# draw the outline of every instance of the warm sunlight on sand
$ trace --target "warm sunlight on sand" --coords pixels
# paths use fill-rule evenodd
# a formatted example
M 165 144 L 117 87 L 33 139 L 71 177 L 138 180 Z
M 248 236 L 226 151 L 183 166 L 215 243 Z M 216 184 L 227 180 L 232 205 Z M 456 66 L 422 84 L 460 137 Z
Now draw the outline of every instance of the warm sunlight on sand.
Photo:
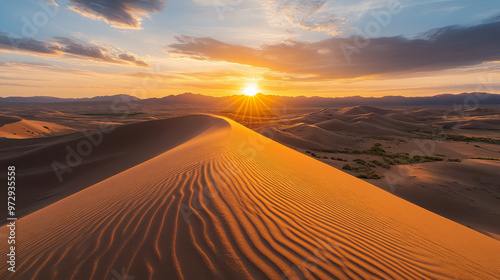
M 260 92 L 260 90 L 257 85 L 258 84 L 252 83 L 251 84 L 247 84 L 245 88 L 243 90 L 243 94 L 249 96 L 255 96 L 256 94 Z

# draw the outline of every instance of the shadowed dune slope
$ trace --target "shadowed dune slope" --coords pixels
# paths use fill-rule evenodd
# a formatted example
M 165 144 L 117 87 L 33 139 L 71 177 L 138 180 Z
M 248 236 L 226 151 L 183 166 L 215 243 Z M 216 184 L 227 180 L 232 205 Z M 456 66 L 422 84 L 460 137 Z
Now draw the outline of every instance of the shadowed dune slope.
M 54 137 L 27 139 L 0 139 L 0 168 L 5 171 L 9 165 L 15 165 L 17 170 L 17 185 L 21 187 L 17 191 L 16 209 L 18 218 L 50 204 L 78 191 L 101 181 L 152 158 L 195 137 L 213 125 L 229 124 L 217 118 L 208 118 L 204 115 L 191 115 L 182 117 L 136 123 L 122 126 L 101 126 L 100 129 Z M 2 218 L 0 223 L 5 223 L 7 212 L 1 212 L 0 217 Z M 0 201 L 0 208 L 7 209 L 7 201 Z M 0 175 L 0 180 L 6 179 L 4 173 Z
M 1 279 L 109 279 L 124 273 L 137 279 L 454 279 L 495 279 L 500 273 L 500 242 L 416 206 L 349 175 L 265 138 L 233 121 L 218 119 L 221 123 L 210 126 L 202 133 L 155 157 L 18 220 L 18 265 L 16 274 L 8 273 L 3 263 L 0 272 Z M 6 256 L 6 246 L 1 246 L 0 254 Z M 7 232 L 4 226 L 0 234 Z
M 72 128 L 48 122 L 22 119 L 18 117 L 12 116 L 8 116 L 0 115 L 0 138 L 21 139 L 41 137 L 52 135 L 71 132 L 73 130 Z

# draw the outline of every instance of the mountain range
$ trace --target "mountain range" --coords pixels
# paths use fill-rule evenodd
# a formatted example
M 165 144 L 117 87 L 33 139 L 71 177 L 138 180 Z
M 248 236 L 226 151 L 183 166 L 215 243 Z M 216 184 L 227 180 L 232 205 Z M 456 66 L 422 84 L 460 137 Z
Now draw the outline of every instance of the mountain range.
M 474 92 L 470 93 L 450 94 L 443 94 L 432 96 L 415 97 L 395 96 L 373 97 L 352 96 L 348 97 L 320 97 L 316 96 L 312 97 L 300 96 L 295 97 L 257 94 L 257 96 L 269 106 L 273 107 L 280 106 L 286 106 L 295 108 L 336 107 L 340 107 L 360 105 L 383 106 L 428 106 L 437 105 L 439 106 L 460 105 L 471 107 L 478 105 L 491 105 L 500 104 L 500 94 L 493 94 L 482 92 Z M 156 98 L 140 99 L 136 97 L 124 94 L 111 96 L 98 96 L 90 98 L 64 98 L 44 96 L 24 97 L 0 97 L 0 104 L 11 103 L 52 103 L 75 102 L 111 102 L 115 100 L 126 99 L 145 104 L 167 105 L 183 105 L 202 106 L 225 107 L 244 97 L 243 95 L 238 95 L 219 97 L 208 96 L 200 94 L 188 93 L 190 92 L 177 95 L 171 95 L 160 98 Z

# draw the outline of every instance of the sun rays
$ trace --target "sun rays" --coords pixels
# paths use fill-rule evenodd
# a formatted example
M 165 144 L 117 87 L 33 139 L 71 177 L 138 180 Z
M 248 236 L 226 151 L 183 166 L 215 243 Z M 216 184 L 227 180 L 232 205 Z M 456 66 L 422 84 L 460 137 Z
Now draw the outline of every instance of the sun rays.
M 251 84 L 247 84 L 245 88 L 243 90 L 243 94 L 247 96 L 254 96 L 260 92 L 260 90 L 257 85 L 256 83 L 249 83 Z
M 242 91 L 244 95 L 234 96 L 233 98 L 226 107 L 226 110 L 231 111 L 231 118 L 243 124 L 248 127 L 253 128 L 257 127 L 275 118 L 276 116 L 271 107 L 273 101 L 265 95 L 261 94 L 256 84 L 247 84 L 245 88 Z

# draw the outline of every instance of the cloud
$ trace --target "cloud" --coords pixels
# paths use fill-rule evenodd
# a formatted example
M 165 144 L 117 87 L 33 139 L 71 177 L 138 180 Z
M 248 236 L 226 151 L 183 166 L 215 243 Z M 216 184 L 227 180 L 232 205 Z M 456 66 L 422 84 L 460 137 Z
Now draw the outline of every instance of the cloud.
M 40 79 L 36 79 L 21 77 L 5 76 L 0 75 L 0 80 L 11 80 L 9 81 L 16 80 L 22 80 L 27 81 L 25 80 L 34 81 L 46 81 L 48 80 Z M 0 67 L 2 66 L 0 63 Z
M 44 72 L 48 71 L 62 73 L 69 73 L 81 75 L 91 76 L 102 75 L 102 73 L 98 73 L 91 71 L 72 68 L 63 67 L 46 63 L 23 62 L 9 61 L 0 61 L 0 67 L 9 68 L 9 72 L 12 72 L 18 70 L 24 71 L 33 69 L 37 70 L 41 70 Z
M 13 51 L 24 52 L 41 55 L 56 56 L 61 56 L 66 55 L 81 59 L 100 61 L 111 63 L 124 64 L 133 64 L 144 67 L 150 67 L 147 63 L 139 59 L 134 55 L 126 53 L 121 53 L 117 50 L 110 47 L 89 43 L 84 44 L 69 38 L 61 37 L 54 37 L 55 41 L 40 41 L 29 37 L 19 38 L 10 37 L 6 32 L 0 32 L 0 51 Z
M 122 53 L 118 55 L 119 58 L 124 61 L 128 61 L 135 64 L 139 66 L 148 67 L 150 65 L 145 62 L 136 58 L 134 55 Z
M 86 17 L 102 20 L 114 27 L 128 29 L 140 29 L 143 17 L 149 17 L 150 13 L 161 11 L 164 7 L 167 1 L 168 0 L 88 0 L 70 0 L 75 6 L 69 6 L 70 9 Z
M 27 84 L 11 83 L 0 83 L 0 86 L 11 86 L 28 87 L 40 87 L 42 86 L 34 85 Z
M 346 20 L 324 10 L 328 2 L 327 0 L 262 0 L 265 8 L 266 8 L 269 21 L 272 25 L 286 27 L 290 26 L 308 31 L 324 32 L 331 35 L 338 35 L 342 33 L 340 27 Z
M 240 45 L 229 44 L 210 38 L 204 38 L 181 36 L 176 38 L 178 43 L 169 46 L 172 54 L 184 55 L 196 59 L 202 60 L 223 61 L 267 68 L 271 70 L 285 73 L 310 75 L 330 79 L 350 78 L 399 73 L 413 73 L 449 69 L 480 64 L 484 62 L 500 60 L 500 21 L 473 26 L 450 26 L 429 31 L 416 38 L 408 39 L 400 36 L 365 39 L 358 36 L 353 36 L 345 38 L 332 38 L 312 43 L 295 41 L 291 41 L 270 45 L 264 45 L 259 48 L 252 48 Z
M 58 53 L 58 46 L 53 44 L 33 39 L 28 37 L 20 38 L 16 38 L 10 37 L 6 32 L 0 32 L 0 49 L 9 50 L 13 50 L 14 48 L 30 52 L 34 52 L 44 54 L 50 54 L 54 55 Z

